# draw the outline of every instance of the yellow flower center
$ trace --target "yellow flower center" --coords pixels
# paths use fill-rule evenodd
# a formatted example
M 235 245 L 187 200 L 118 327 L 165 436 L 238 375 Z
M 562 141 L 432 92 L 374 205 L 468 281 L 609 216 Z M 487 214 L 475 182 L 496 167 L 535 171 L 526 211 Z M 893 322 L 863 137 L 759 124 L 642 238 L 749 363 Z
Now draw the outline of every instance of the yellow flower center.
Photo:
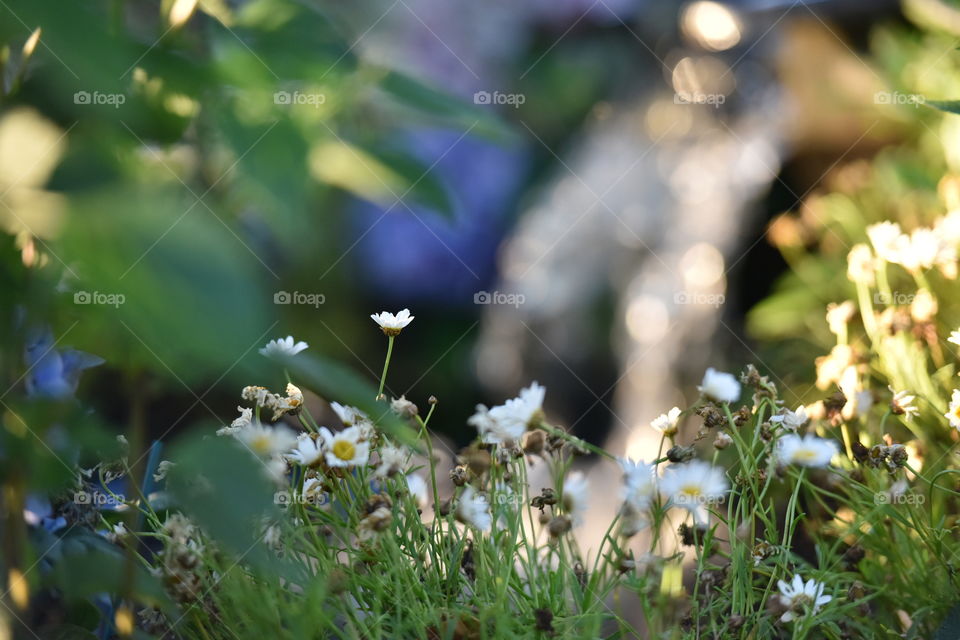
M 702 492 L 699 485 L 692 485 L 687 485 L 682 488 L 680 493 L 686 496 L 691 497 L 695 497 L 700 496 Z
M 953 415 L 958 418 L 960 418 L 960 404 L 958 404 L 953 410 Z
M 345 461 L 351 461 L 355 456 L 356 452 L 356 448 L 354 444 L 346 440 L 338 440 L 333 444 L 332 449 L 333 454 L 338 458 Z
M 810 449 L 799 449 L 794 453 L 793 457 L 795 461 L 810 461 L 816 458 L 817 454 L 814 450 Z
M 253 439 L 251 443 L 251 447 L 255 453 L 262 455 L 270 452 L 271 448 L 271 441 L 268 435 L 262 435 L 264 436 L 259 436 Z

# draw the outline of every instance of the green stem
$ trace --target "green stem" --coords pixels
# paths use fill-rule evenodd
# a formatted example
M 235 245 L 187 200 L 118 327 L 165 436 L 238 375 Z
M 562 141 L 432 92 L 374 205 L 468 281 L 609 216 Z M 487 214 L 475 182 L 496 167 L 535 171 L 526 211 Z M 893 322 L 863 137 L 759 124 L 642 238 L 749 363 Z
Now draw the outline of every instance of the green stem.
M 388 336 L 388 346 L 378 392 L 376 399 L 379 400 L 383 393 L 386 376 L 392 353 L 395 336 Z

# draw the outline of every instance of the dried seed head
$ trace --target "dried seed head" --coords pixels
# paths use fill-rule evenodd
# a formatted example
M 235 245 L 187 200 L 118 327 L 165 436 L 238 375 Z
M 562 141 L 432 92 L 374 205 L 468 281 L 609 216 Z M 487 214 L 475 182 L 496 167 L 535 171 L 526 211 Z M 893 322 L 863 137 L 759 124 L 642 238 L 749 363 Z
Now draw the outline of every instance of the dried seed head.
M 572 526 L 572 520 L 568 515 L 564 514 L 555 517 L 551 519 L 547 527 L 551 538 L 555 539 L 558 538 L 571 530 Z
M 546 432 L 540 429 L 535 429 L 526 433 L 524 438 L 523 447 L 524 452 L 531 455 L 539 455 L 543 453 L 547 438 Z
M 672 446 L 665 455 L 670 462 L 679 463 L 686 462 L 692 459 L 695 455 L 695 451 L 693 447 Z
M 469 473 L 466 467 L 462 465 L 459 465 L 450 470 L 450 478 L 454 485 L 458 487 L 461 487 L 468 483 Z

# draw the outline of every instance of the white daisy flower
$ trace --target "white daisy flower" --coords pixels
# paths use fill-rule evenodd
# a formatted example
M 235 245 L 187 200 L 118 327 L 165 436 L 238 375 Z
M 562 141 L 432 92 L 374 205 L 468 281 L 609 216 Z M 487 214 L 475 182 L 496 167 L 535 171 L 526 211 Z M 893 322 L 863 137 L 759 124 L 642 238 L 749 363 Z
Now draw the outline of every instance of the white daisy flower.
M 366 464 L 369 457 L 369 443 L 361 441 L 361 432 L 359 428 L 354 426 L 333 434 L 327 427 L 320 427 L 320 435 L 324 441 L 324 449 L 327 464 L 332 467 L 351 467 Z
M 783 606 L 789 610 L 780 617 L 782 622 L 788 622 L 795 619 L 807 612 L 811 615 L 815 614 L 821 606 L 830 602 L 833 596 L 823 595 L 825 585 L 813 579 L 804 582 L 801 576 L 796 574 L 791 585 L 782 580 L 778 580 L 778 586 L 780 593 L 779 598 Z
M 835 441 L 821 438 L 811 434 L 806 435 L 802 437 L 794 434 L 787 434 L 777 442 L 777 458 L 780 464 L 794 464 L 814 468 L 829 466 L 831 459 L 840 451 Z
M 805 424 L 809 419 L 805 406 L 799 405 L 796 410 L 792 411 L 784 409 L 777 415 L 771 417 L 769 422 L 781 424 L 786 429 L 790 431 L 796 431 Z
M 829 303 L 827 307 L 826 318 L 829 329 L 836 336 L 845 335 L 848 322 L 853 318 L 856 311 L 856 307 L 852 301 L 847 300 L 839 304 L 835 303 Z
M 903 234 L 898 223 L 886 221 L 869 226 L 866 230 L 869 239 L 879 257 L 889 262 L 899 263 L 901 254 L 904 248 L 909 242 L 909 238 Z
M 270 427 L 265 426 L 261 423 L 257 422 L 248 425 L 237 431 L 234 436 L 250 450 L 261 458 L 267 458 L 287 452 L 297 443 L 296 435 L 284 426 Z
M 582 472 L 576 471 L 571 473 L 565 478 L 562 489 L 562 504 L 567 514 L 571 516 L 572 522 L 576 525 L 583 523 L 583 515 L 588 508 L 589 492 L 589 486 L 586 478 Z
M 853 283 L 860 283 L 869 286 L 873 286 L 875 279 L 875 262 L 873 254 L 867 245 L 861 243 L 854 246 L 849 253 L 847 258 L 848 262 L 847 276 Z
M 288 454 L 289 458 L 304 466 L 310 467 L 318 465 L 324 459 L 324 450 L 321 443 L 306 434 L 302 434 L 298 439 L 297 446 L 292 452 Z
M 491 444 L 501 444 L 506 438 L 514 439 L 518 438 L 522 435 L 523 431 L 511 434 L 500 429 L 498 424 L 490 414 L 489 408 L 482 404 L 478 404 L 475 409 L 475 413 L 467 420 L 467 424 L 476 428 L 479 436 L 484 443 Z
M 956 345 L 960 346 L 960 330 L 953 330 L 948 338 L 948 342 L 952 343 Z
M 487 500 L 482 494 L 477 493 L 472 486 L 467 485 L 458 499 L 455 514 L 457 519 L 462 523 L 476 528 L 482 531 L 488 531 L 492 523 L 492 517 Z
M 353 426 L 358 422 L 370 421 L 366 413 L 357 408 L 352 406 L 342 405 L 336 402 L 331 402 L 330 406 L 346 427 Z
M 664 434 L 665 436 L 670 437 L 677 433 L 677 427 L 681 412 L 678 407 L 673 407 L 666 413 L 659 416 L 650 422 L 650 426 L 654 429 Z
M 423 477 L 417 474 L 410 474 L 405 477 L 408 490 L 415 500 L 418 508 L 423 509 L 428 505 L 428 489 L 427 484 Z
M 670 466 L 664 473 L 659 482 L 660 489 L 671 505 L 687 509 L 698 523 L 705 523 L 707 519 L 706 505 L 722 501 L 730 488 L 723 470 L 703 461 L 695 460 L 687 463 Z
M 623 472 L 623 485 L 621 489 L 623 501 L 620 511 L 620 533 L 626 537 L 631 537 L 649 525 L 648 510 L 652 504 L 656 489 L 656 479 L 654 467 L 642 461 L 637 461 L 627 458 L 619 458 L 618 461 Z
M 414 316 L 410 315 L 409 309 L 404 309 L 395 315 L 385 311 L 378 314 L 372 314 L 370 317 L 378 324 L 385 335 L 390 336 L 396 336 L 407 326 L 412 322 Z
M 288 357 L 293 356 L 308 348 L 308 343 L 301 341 L 296 342 L 292 336 L 288 336 L 285 338 L 272 340 L 259 350 L 259 353 L 267 357 Z
M 949 411 L 943 415 L 949 420 L 950 425 L 954 428 L 960 430 L 960 390 L 955 389 L 952 393 L 951 399 L 948 410 Z
M 506 401 L 503 405 L 499 405 L 489 410 L 489 415 L 503 432 L 513 435 L 516 441 L 529 428 L 537 427 L 542 417 L 542 406 L 545 396 L 546 388 L 533 381 L 531 385 L 521 390 L 518 397 Z
M 739 399 L 741 390 L 740 385 L 735 376 L 729 373 L 719 372 L 712 368 L 708 368 L 704 376 L 702 383 L 698 388 L 701 394 L 716 401 L 730 403 L 735 402 Z

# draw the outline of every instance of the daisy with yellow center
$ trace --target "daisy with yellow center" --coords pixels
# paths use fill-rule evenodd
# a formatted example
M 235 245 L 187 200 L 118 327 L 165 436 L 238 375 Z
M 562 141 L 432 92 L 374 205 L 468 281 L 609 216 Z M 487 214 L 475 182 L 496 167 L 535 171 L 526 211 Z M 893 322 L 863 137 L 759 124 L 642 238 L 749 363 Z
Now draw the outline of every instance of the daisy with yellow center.
M 689 510 L 697 523 L 705 523 L 707 519 L 707 507 L 712 504 L 719 503 L 724 499 L 729 487 L 724 470 L 703 461 L 695 460 L 688 463 L 673 465 L 665 471 L 659 485 L 660 490 L 672 506 L 680 507 Z
M 239 429 L 234 436 L 252 452 L 262 458 L 268 458 L 288 451 L 297 441 L 296 436 L 287 428 L 280 426 L 270 428 L 258 422 L 254 422 Z
M 952 394 L 948 412 L 944 414 L 952 427 L 960 430 L 960 390 L 955 389 Z
M 366 464 L 369 457 L 369 443 L 362 440 L 360 428 L 353 426 L 335 434 L 325 427 L 321 427 L 320 435 L 324 443 L 325 458 L 328 466 L 333 467 L 352 467 Z
M 814 468 L 825 467 L 829 465 L 831 460 L 839 451 L 836 442 L 808 434 L 802 437 L 794 434 L 787 434 L 778 441 L 777 448 L 777 459 L 781 465 L 795 464 L 806 467 Z

